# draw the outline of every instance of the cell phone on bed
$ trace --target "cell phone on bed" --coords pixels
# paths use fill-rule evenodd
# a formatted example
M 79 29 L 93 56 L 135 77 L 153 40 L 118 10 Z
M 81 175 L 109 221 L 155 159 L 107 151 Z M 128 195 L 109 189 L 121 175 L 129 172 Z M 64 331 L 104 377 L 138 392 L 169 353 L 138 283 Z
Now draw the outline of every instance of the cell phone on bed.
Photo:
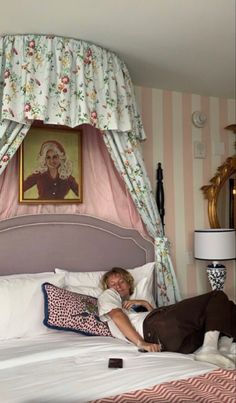
M 138 351 L 143 353 L 147 353 L 149 351 L 144 349 L 145 348 L 139 348 Z
M 123 368 L 123 359 L 119 358 L 110 358 L 108 364 L 108 368 L 115 368 L 113 369 Z

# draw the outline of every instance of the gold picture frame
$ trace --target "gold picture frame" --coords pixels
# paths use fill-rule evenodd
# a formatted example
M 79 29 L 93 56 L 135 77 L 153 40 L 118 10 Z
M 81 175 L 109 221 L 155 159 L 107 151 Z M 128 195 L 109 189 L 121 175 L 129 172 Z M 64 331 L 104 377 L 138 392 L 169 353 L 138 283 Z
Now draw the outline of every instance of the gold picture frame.
M 20 158 L 19 203 L 49 203 L 82 203 L 82 129 L 72 129 L 45 125 L 31 127 L 20 148 Z

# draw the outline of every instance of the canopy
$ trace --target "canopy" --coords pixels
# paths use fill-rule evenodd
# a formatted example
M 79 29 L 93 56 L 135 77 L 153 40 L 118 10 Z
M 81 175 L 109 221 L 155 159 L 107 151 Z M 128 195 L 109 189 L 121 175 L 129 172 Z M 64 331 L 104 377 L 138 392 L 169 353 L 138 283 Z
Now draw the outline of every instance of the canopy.
M 26 123 L 30 120 L 41 120 L 47 123 L 64 125 L 74 127 L 84 123 L 88 123 L 101 130 L 116 130 L 120 132 L 132 131 L 139 140 L 145 139 L 142 123 L 137 110 L 133 88 L 128 71 L 124 63 L 112 52 L 85 41 L 54 36 L 27 34 L 29 35 L 8 35 L 0 38 L 0 97 L 1 101 L 0 116 L 0 121 L 6 119 L 21 123 Z
M 150 236 L 154 237 L 155 243 L 156 269 L 158 293 L 158 305 L 170 304 L 180 299 L 178 287 L 168 250 L 168 241 L 163 235 L 163 228 L 143 161 L 138 145 L 139 141 L 145 139 L 142 123 L 137 110 L 132 83 L 126 66 L 114 53 L 84 41 L 53 36 L 27 34 L 29 35 L 8 35 L 0 38 L 0 174 L 4 170 L 24 139 L 33 121 L 40 120 L 48 124 L 66 125 L 70 127 L 74 127 L 84 124 L 89 124 L 102 131 L 104 141 L 118 171 L 123 178 L 133 200 Z

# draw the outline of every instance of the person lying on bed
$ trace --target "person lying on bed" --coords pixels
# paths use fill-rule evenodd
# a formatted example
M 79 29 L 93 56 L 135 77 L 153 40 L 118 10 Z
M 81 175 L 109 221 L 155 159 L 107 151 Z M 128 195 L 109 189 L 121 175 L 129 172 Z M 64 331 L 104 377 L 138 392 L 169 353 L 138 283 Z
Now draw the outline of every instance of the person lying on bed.
M 103 292 L 98 299 L 98 307 L 100 319 L 107 322 L 113 336 L 123 339 L 128 339 L 140 349 L 150 352 L 166 351 L 184 353 L 194 353 L 198 348 L 203 346 L 194 356 L 196 360 L 209 362 L 223 368 L 231 369 L 235 368 L 235 358 L 231 353 L 232 342 L 236 337 L 236 305 L 230 301 L 223 291 L 214 291 L 184 300 L 172 305 L 153 309 L 149 302 L 144 300 L 132 300 L 132 295 L 134 288 L 134 280 L 131 274 L 123 268 L 114 268 L 104 274 L 102 280 Z M 138 313 L 133 310 L 138 306 L 142 306 L 147 311 Z

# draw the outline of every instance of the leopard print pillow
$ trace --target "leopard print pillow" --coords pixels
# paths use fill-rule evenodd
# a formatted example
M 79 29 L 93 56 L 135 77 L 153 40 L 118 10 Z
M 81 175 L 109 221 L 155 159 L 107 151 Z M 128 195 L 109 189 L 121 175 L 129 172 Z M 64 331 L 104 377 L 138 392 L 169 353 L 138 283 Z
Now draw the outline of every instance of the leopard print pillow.
M 44 325 L 50 328 L 61 330 L 68 330 L 84 334 L 90 336 L 111 336 L 110 330 L 106 323 L 101 321 L 98 315 L 97 298 L 72 292 L 45 282 L 42 286 L 44 295 L 45 305 L 45 312 Z

